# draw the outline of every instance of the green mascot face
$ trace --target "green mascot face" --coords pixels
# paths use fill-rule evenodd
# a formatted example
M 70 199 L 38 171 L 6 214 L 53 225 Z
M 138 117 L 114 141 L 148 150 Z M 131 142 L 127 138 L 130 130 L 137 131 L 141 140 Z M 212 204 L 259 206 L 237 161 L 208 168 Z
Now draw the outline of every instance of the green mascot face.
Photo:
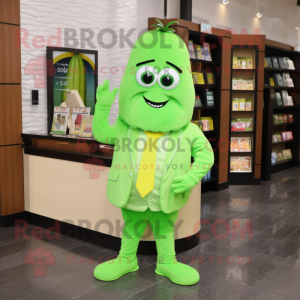
M 184 43 L 179 36 L 173 33 L 172 30 L 162 26 L 167 31 L 157 30 L 152 30 L 147 32 L 140 37 L 135 44 L 131 52 L 125 72 L 120 85 L 119 113 L 124 122 L 133 128 L 137 128 L 145 131 L 160 132 L 167 132 L 176 131 L 182 128 L 191 121 L 195 99 L 195 92 L 190 69 L 190 61 L 188 51 Z

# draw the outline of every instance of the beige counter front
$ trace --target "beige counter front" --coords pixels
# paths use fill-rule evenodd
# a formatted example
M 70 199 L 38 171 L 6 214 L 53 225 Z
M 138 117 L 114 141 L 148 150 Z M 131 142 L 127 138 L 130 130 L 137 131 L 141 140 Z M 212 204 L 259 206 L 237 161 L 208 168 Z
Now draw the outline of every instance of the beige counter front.
M 24 154 L 24 180 L 25 202 L 25 210 L 40 215 L 97 231 L 117 237 L 121 237 L 121 230 L 118 229 L 123 225 L 123 221 L 121 210 L 110 203 L 106 196 L 107 175 L 110 168 L 102 166 L 100 170 L 96 170 L 98 166 L 94 166 L 76 162 L 67 161 L 51 158 Z M 186 238 L 188 236 L 192 236 L 200 230 L 200 211 L 201 185 L 199 184 L 193 189 L 188 203 L 181 209 L 176 223 L 178 227 L 176 239 Z M 148 228 L 145 232 L 142 240 L 154 240 L 154 236 L 147 233 L 152 228 Z

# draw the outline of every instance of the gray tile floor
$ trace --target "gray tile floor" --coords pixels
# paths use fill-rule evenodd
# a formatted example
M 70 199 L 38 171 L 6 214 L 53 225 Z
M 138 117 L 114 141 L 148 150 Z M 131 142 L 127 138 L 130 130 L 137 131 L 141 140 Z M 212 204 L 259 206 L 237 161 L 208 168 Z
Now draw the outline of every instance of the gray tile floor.
M 261 186 L 232 186 L 227 190 L 220 192 L 210 192 L 202 195 L 202 218 L 211 222 L 202 226 L 201 234 L 209 235 L 209 239 L 201 239 L 199 246 L 187 252 L 178 254 L 178 260 L 186 263 L 197 269 L 201 276 L 200 283 L 190 287 L 183 287 L 173 284 L 167 279 L 155 274 L 155 257 L 147 256 L 139 256 L 140 270 L 125 276 L 117 281 L 108 283 L 98 281 L 93 278 L 93 270 L 96 265 L 89 257 L 98 258 L 102 261 L 116 257 L 116 252 L 61 235 L 58 240 L 16 239 L 14 228 L 0 228 L 0 291 L 1 299 L 126 299 L 223 299 L 263 300 L 300 299 L 300 168 L 294 168 L 271 176 L 273 181 L 263 182 Z M 44 275 L 42 270 L 33 269 L 33 265 L 23 263 L 29 250 L 40 246 L 50 250 L 56 260 L 55 264 L 46 266 L 45 276 L 38 277 L 33 275 Z M 247 231 L 243 238 L 239 233 L 234 237 L 234 226 L 240 225 L 242 229 L 247 224 L 251 224 L 253 238 Z M 228 232 L 222 224 L 214 227 L 216 220 L 226 220 L 232 229 Z M 51 259 L 45 254 L 47 263 L 51 264 Z

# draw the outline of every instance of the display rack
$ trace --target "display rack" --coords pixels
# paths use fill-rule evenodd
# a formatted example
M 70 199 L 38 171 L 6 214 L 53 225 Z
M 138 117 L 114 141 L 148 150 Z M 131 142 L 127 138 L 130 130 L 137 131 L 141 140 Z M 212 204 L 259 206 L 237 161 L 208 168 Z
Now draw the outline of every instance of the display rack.
M 295 70 L 283 68 L 279 68 L 265 67 L 263 71 L 271 77 L 275 73 L 289 73 L 291 78 L 293 79 L 294 87 L 270 86 L 269 83 L 265 82 L 264 93 L 264 110 L 263 133 L 263 155 L 262 180 L 267 181 L 271 179 L 271 174 L 299 165 L 299 149 L 300 125 L 299 121 L 300 113 L 300 53 L 293 51 L 292 46 L 280 43 L 270 40 L 266 40 L 265 55 L 267 57 L 289 57 L 294 62 Z M 293 98 L 294 106 L 278 106 L 273 97 L 275 92 L 280 92 L 283 90 L 287 90 L 289 94 Z M 280 150 L 290 149 L 292 154 L 292 158 L 277 162 L 273 165 L 271 164 L 272 150 Z M 283 141 L 275 143 L 272 143 L 272 136 L 274 132 L 292 131 L 293 135 L 293 140 Z M 273 124 L 273 114 L 293 114 L 294 123 Z
M 211 85 L 205 84 L 194 84 L 196 95 L 202 95 L 206 90 L 213 91 L 214 97 L 214 107 L 194 107 L 193 120 L 198 120 L 202 117 L 212 117 L 214 125 L 214 130 L 210 131 L 202 131 L 210 142 L 214 152 L 215 162 L 211 172 L 211 178 L 207 180 L 202 180 L 202 192 L 210 190 L 220 190 L 228 188 L 228 155 L 229 121 L 230 83 L 230 76 L 231 34 L 229 31 L 213 28 L 210 33 L 200 32 L 200 25 L 185 20 L 175 19 L 160 19 L 164 25 L 172 21 L 178 21 L 180 25 L 174 25 L 175 33 L 180 36 L 188 47 L 189 40 L 196 44 L 201 45 L 205 42 L 211 44 L 211 53 L 212 61 L 200 59 L 190 59 L 191 63 L 191 71 L 196 66 L 202 70 L 213 70 L 215 74 L 215 83 Z M 149 30 L 154 28 L 150 25 L 157 24 L 156 18 L 149 18 L 148 21 Z
M 260 173 L 261 171 L 261 154 L 262 132 L 262 112 L 263 100 L 262 96 L 263 80 L 263 73 L 261 69 L 264 58 L 264 42 L 265 36 L 253 36 L 253 40 L 250 35 L 250 44 L 246 37 L 242 35 L 238 35 L 233 37 L 237 44 L 232 45 L 232 58 L 230 109 L 230 118 L 229 122 L 231 126 L 231 121 L 241 119 L 241 121 L 247 119 L 248 124 L 252 122 L 250 131 L 238 131 L 238 129 L 232 130 L 230 125 L 230 132 L 229 139 L 230 143 L 229 156 L 229 164 L 231 161 L 238 166 L 242 166 L 241 161 L 244 161 L 244 167 L 229 167 L 229 185 L 253 185 L 261 183 Z M 240 138 L 246 138 L 251 140 L 249 151 L 232 151 L 231 146 L 231 140 L 236 141 Z M 251 110 L 247 111 L 245 110 L 233 111 L 233 99 L 251 99 L 252 99 Z M 252 67 L 244 66 L 241 68 L 240 66 L 233 68 L 233 57 L 251 57 L 253 62 Z M 241 88 L 234 89 L 232 84 L 235 77 L 243 81 L 253 81 L 253 90 Z M 248 120 L 252 118 L 251 122 Z M 250 168 L 245 167 L 249 165 Z

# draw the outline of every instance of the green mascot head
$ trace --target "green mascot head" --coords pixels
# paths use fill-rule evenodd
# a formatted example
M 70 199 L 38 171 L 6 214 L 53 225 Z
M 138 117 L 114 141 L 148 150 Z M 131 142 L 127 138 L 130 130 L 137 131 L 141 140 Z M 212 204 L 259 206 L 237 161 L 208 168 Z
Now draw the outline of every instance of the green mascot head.
M 125 72 L 120 85 L 119 114 L 123 121 L 133 128 L 137 128 L 145 131 L 160 132 L 167 132 L 176 131 L 182 128 L 191 121 L 195 99 L 195 92 L 190 69 L 190 62 L 188 50 L 181 38 L 175 34 L 173 29 L 169 28 L 172 22 L 165 26 L 158 20 L 159 24 L 154 26 L 158 29 L 149 31 L 140 36 L 132 49 Z

